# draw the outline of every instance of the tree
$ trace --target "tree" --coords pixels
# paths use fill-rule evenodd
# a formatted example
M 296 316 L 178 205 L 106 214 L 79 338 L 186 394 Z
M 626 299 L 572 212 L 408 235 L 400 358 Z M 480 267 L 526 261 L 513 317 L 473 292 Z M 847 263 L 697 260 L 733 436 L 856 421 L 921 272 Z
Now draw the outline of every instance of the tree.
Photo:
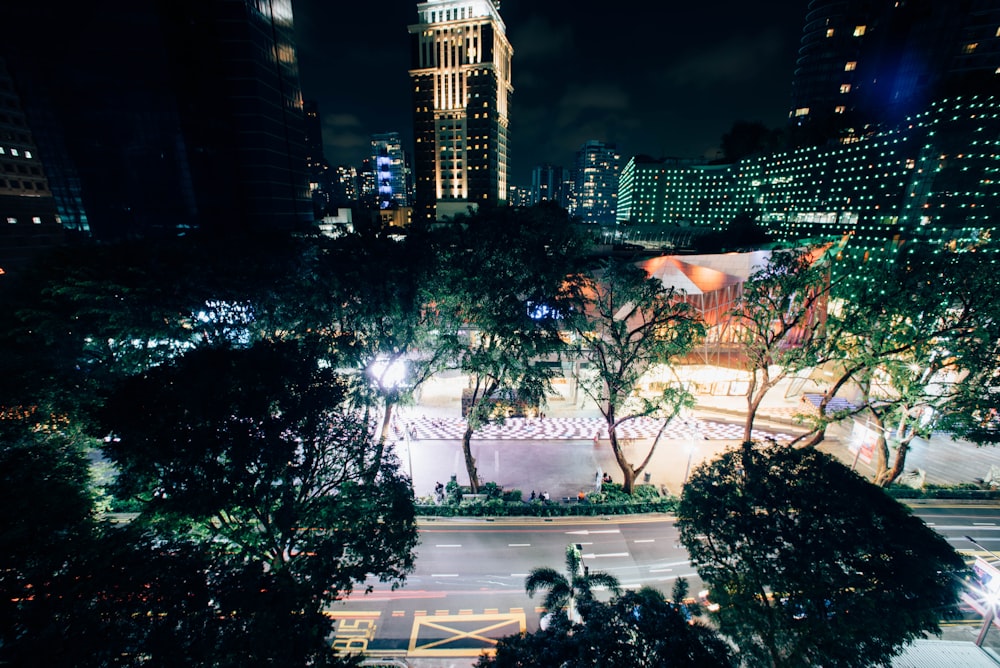
M 831 457 L 816 450 L 747 443 L 696 469 L 685 488 L 678 510 L 680 536 L 719 610 L 716 615 L 720 631 L 738 645 L 749 666 L 867 666 L 884 664 L 910 640 L 939 631 L 938 620 L 956 604 L 964 563 L 947 542 L 907 509 Z
M 998 291 L 990 258 L 996 251 L 982 247 L 952 251 L 912 243 L 887 260 L 864 262 L 862 270 L 853 271 L 839 283 L 827 322 L 829 381 L 822 387 L 818 410 L 811 418 L 812 432 L 801 438 L 808 446 L 822 442 L 828 424 L 858 415 L 867 416 L 875 430 L 876 471 L 874 481 L 881 486 L 891 484 L 902 473 L 912 440 L 942 429 L 980 443 L 1000 443 L 1000 434 L 990 426 L 1000 404 L 994 379 L 998 373 L 997 342 L 1000 336 Z M 834 399 L 846 393 L 850 407 L 835 412 L 828 409 Z
M 670 602 L 657 590 L 645 587 L 636 592 L 626 592 L 607 603 L 594 602 L 588 608 L 581 623 L 570 626 L 562 616 L 545 629 L 534 633 L 515 635 L 499 640 L 494 656 L 482 656 L 477 664 L 478 668 L 517 668 L 533 666 L 552 666 L 583 667 L 634 666 L 638 668 L 657 668 L 661 666 L 687 666 L 703 668 L 722 668 L 732 666 L 731 650 L 727 644 L 714 630 L 700 622 L 689 622 L 677 601 Z
M 829 268 L 821 248 L 773 252 L 767 264 L 752 273 L 744 285 L 742 295 L 730 313 L 738 333 L 738 339 L 745 358 L 744 368 L 750 378 L 746 393 L 747 407 L 743 440 L 750 441 L 753 437 L 753 426 L 757 412 L 767 393 L 783 380 L 822 362 L 825 342 L 823 328 L 830 285 Z
M 582 553 L 579 547 L 569 544 L 566 549 L 565 560 L 566 571 L 565 575 L 549 567 L 534 568 L 525 579 L 525 590 L 531 598 L 540 590 L 546 590 L 543 605 L 551 615 L 560 615 L 565 607 L 567 618 L 574 623 L 579 622 L 579 616 L 576 610 L 577 606 L 584 608 L 594 601 L 594 586 L 604 587 L 616 593 L 620 591 L 619 581 L 614 576 L 602 571 L 591 573 L 582 563 Z
M 417 537 L 411 488 L 390 456 L 380 458 L 370 427 L 344 406 L 345 387 L 334 371 L 300 341 L 258 345 L 243 350 L 199 349 L 123 382 L 107 402 L 102 416 L 109 436 L 104 451 L 120 470 L 115 486 L 120 497 L 140 500 L 143 510 L 138 521 L 169 540 L 195 540 L 209 551 L 219 599 L 239 613 L 233 624 L 251 634 L 264 611 L 275 616 L 269 624 L 295 632 L 324 635 L 314 624 L 324 622 L 322 607 L 371 575 L 398 586 L 412 567 Z
M 573 326 L 580 339 L 581 355 L 593 368 L 593 375 L 581 378 L 580 387 L 597 404 L 607 428 L 611 448 L 624 477 L 624 490 L 631 495 L 637 476 L 650 462 L 659 440 L 658 435 L 644 458 L 637 464 L 630 463 L 618 435 L 618 429 L 631 420 L 659 413 L 665 414 L 664 425 L 684 407 L 691 404 L 690 396 L 679 382 L 664 382 L 659 390 L 648 396 L 640 396 L 640 383 L 647 374 L 690 351 L 705 330 L 693 308 L 672 288 L 666 288 L 659 279 L 650 276 L 640 267 L 627 262 L 611 261 L 603 265 L 602 270 L 585 277 L 580 288 Z
M 505 419 L 504 404 L 537 407 L 544 402 L 555 372 L 553 363 L 565 345 L 560 331 L 566 279 L 573 271 L 581 243 L 565 211 L 556 206 L 540 206 L 527 209 L 493 209 L 456 220 L 436 235 L 436 249 L 440 262 L 436 279 L 429 286 L 424 302 L 437 320 L 439 341 L 451 366 L 469 377 L 468 396 L 462 398 L 467 407 L 463 452 L 472 492 L 478 492 L 480 481 L 470 442 L 475 431 L 484 424 Z
M 379 447 L 383 448 L 389 436 L 394 408 L 399 404 L 408 402 L 423 383 L 442 366 L 446 348 L 437 343 L 434 314 L 421 302 L 431 266 L 429 239 L 415 231 L 402 242 L 383 236 L 346 236 L 324 246 L 313 293 L 323 296 L 321 310 L 329 313 L 315 318 L 320 330 L 332 340 L 332 347 L 344 368 L 352 372 L 350 388 L 353 400 L 362 411 L 380 407 L 382 424 L 378 436 Z

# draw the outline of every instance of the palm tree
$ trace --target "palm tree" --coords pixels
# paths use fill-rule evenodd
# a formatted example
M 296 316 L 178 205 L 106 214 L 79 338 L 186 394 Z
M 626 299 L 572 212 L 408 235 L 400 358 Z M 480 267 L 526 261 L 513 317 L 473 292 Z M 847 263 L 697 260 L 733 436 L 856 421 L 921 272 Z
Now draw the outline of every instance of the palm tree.
M 541 567 L 533 569 L 524 581 L 527 594 L 531 597 L 539 590 L 548 590 L 542 603 L 551 615 L 566 608 L 569 621 L 576 623 L 582 620 L 576 609 L 578 603 L 585 610 L 587 604 L 594 600 L 593 588 L 601 585 L 618 595 L 621 591 L 618 579 L 609 573 L 599 571 L 591 572 L 583 566 L 581 548 L 575 545 L 568 545 L 566 551 L 566 568 L 567 576 L 550 567 Z

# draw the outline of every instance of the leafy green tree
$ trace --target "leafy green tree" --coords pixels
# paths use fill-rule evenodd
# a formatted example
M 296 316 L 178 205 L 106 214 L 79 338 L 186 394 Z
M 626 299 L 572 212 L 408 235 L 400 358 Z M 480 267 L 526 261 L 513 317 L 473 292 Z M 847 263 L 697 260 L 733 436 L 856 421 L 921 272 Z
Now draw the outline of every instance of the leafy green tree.
M 565 556 L 566 574 L 549 567 L 534 568 L 525 579 L 525 590 L 531 598 L 542 589 L 546 591 L 543 604 L 551 616 L 558 616 L 566 609 L 566 616 L 574 623 L 580 620 L 577 607 L 584 608 L 594 601 L 594 587 L 604 587 L 615 593 L 620 591 L 619 581 L 612 575 L 602 571 L 591 572 L 583 565 L 581 549 L 574 545 L 567 545 Z
M 997 342 L 1000 338 L 999 297 L 992 261 L 996 250 L 982 248 L 953 251 L 912 243 L 888 260 L 864 262 L 862 269 L 849 272 L 838 285 L 827 322 L 829 380 L 822 388 L 818 411 L 810 417 L 812 432 L 802 438 L 808 446 L 822 442 L 828 424 L 861 414 L 870 420 L 877 434 L 875 484 L 890 485 L 903 471 L 912 440 L 942 429 L 980 443 L 1000 443 L 1000 433 L 992 426 L 1000 403 L 994 390 L 998 371 Z M 837 411 L 828 410 L 835 398 L 845 395 L 850 407 Z
M 829 266 L 821 247 L 793 250 L 775 251 L 766 264 L 751 275 L 744 285 L 742 295 L 730 313 L 744 357 L 744 367 L 749 379 L 746 395 L 747 407 L 743 440 L 750 441 L 753 437 L 753 425 L 760 406 L 767 394 L 780 382 L 824 362 L 825 347 L 824 324 L 830 286 Z
M 107 402 L 103 416 L 109 438 L 103 450 L 120 470 L 115 486 L 120 497 L 140 500 L 143 509 L 138 521 L 165 539 L 195 541 L 206 548 L 220 579 L 213 589 L 231 591 L 237 602 L 232 608 L 248 633 L 265 608 L 288 627 L 323 634 L 300 620 L 322 621 L 321 607 L 372 575 L 398 586 L 412 568 L 417 537 L 411 488 L 390 456 L 378 457 L 378 447 L 368 425 L 344 405 L 346 388 L 331 367 L 301 342 L 256 345 L 246 350 L 200 349 L 123 382 Z
M 478 491 L 480 483 L 471 445 L 472 436 L 481 425 L 504 419 L 505 413 L 496 409 L 498 401 L 538 407 L 545 399 L 555 372 L 554 364 L 565 345 L 560 330 L 565 282 L 575 267 L 581 243 L 565 211 L 553 205 L 522 209 L 493 209 L 456 220 L 436 235 L 436 253 L 440 260 L 435 280 L 429 285 L 424 302 L 436 318 L 440 344 L 451 367 L 459 370 L 469 378 L 467 421 L 462 443 L 466 467 L 473 492 Z
M 690 351 L 705 331 L 697 313 L 679 294 L 656 278 L 648 276 L 641 267 L 627 262 L 609 261 L 599 270 L 582 279 L 572 326 L 579 337 L 580 354 L 591 366 L 593 373 L 580 378 L 580 388 L 597 404 L 607 428 L 611 448 L 624 477 L 624 490 L 631 495 L 637 477 L 650 462 L 660 439 L 658 434 L 645 456 L 637 465 L 629 461 L 617 430 L 635 418 L 657 414 L 665 415 L 664 425 L 693 401 L 680 382 L 664 383 L 658 392 L 649 396 L 640 395 L 640 383 L 650 372 L 670 365 L 672 361 Z
M 814 449 L 794 449 L 781 445 L 747 443 L 696 469 L 685 488 L 678 510 L 680 536 L 719 610 L 716 615 L 720 631 L 737 644 L 747 666 L 882 666 L 906 643 L 927 633 L 938 633 L 941 616 L 956 604 L 964 563 L 947 542 L 916 517 L 909 510 L 829 456 Z
M 349 235 L 324 245 L 318 267 L 320 276 L 314 283 L 324 302 L 318 311 L 327 310 L 328 314 L 315 319 L 332 343 L 331 348 L 341 362 L 341 370 L 350 372 L 351 397 L 362 412 L 377 407 L 381 413 L 381 428 L 378 435 L 379 446 L 383 448 L 389 436 L 395 406 L 413 401 L 413 395 L 428 378 L 442 367 L 446 348 L 438 343 L 435 314 L 423 304 L 424 288 L 434 265 L 431 256 L 432 247 L 425 233 L 413 232 L 403 242 L 384 236 Z
M 676 601 L 667 601 L 659 591 L 645 587 L 636 592 L 626 592 L 607 603 L 593 602 L 586 610 L 582 623 L 572 625 L 562 616 L 545 629 L 532 633 L 512 636 L 499 640 L 494 656 L 482 656 L 477 664 L 478 668 L 516 668 L 534 666 L 564 666 L 571 668 L 621 666 L 635 666 L 639 668 L 656 668 L 662 666 L 686 666 L 702 668 L 722 668 L 732 666 L 731 648 L 714 630 L 702 623 L 689 621 Z

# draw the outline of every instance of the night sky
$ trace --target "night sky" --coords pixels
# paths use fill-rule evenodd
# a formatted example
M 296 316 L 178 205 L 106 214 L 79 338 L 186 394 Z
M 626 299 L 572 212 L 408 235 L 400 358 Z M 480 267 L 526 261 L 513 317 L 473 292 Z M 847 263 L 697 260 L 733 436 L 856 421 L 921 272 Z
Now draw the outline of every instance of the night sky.
M 643 0 L 502 0 L 500 11 L 514 50 L 511 122 L 511 156 L 513 184 L 528 187 L 532 167 L 547 162 L 571 168 L 574 153 L 584 141 L 594 139 L 618 143 L 624 160 L 636 154 L 685 157 L 714 157 L 722 135 L 738 120 L 760 121 L 769 127 L 781 127 L 787 119 L 792 73 L 808 0 L 670 2 Z M 417 1 L 359 2 L 339 0 L 293 0 L 301 82 L 304 98 L 317 100 L 323 121 L 326 158 L 333 164 L 359 165 L 368 152 L 371 133 L 399 131 L 407 151 L 412 149 L 409 68 L 411 64 L 407 26 L 416 22 Z

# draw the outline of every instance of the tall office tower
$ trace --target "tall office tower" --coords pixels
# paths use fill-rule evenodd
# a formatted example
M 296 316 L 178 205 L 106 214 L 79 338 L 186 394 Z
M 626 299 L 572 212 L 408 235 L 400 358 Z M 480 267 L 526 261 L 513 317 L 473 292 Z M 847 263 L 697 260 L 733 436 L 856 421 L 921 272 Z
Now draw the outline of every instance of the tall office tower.
M 530 204 L 534 205 L 544 201 L 554 201 L 564 208 L 569 209 L 571 196 L 568 186 L 571 177 L 568 171 L 562 167 L 545 164 L 535 167 L 532 172 L 532 181 L 529 198 Z
M 39 255 L 64 242 L 64 234 L 56 213 L 56 204 L 48 185 L 39 155 L 24 115 L 14 83 L 7 70 L 4 60 L 0 58 L 0 131 L 0 288 L 14 279 Z
M 790 114 L 793 139 L 799 145 L 819 144 L 831 140 L 849 143 L 924 110 L 931 101 L 949 94 L 994 94 L 1000 86 L 1000 38 L 1000 0 L 953 0 L 945 3 L 926 0 L 810 0 L 792 84 L 792 106 Z
M 339 207 L 344 207 L 358 200 L 359 196 L 358 175 L 356 167 L 341 165 L 336 168 L 334 188 L 334 206 Z
M 306 155 L 306 164 L 310 195 L 313 203 L 313 214 L 316 219 L 320 219 L 332 208 L 334 198 L 330 166 L 324 155 L 322 135 L 322 125 L 317 102 L 308 100 L 303 102 L 305 139 L 304 144 Z
M 53 182 L 79 177 L 79 189 L 93 236 L 100 239 L 177 234 L 197 227 L 223 234 L 242 234 L 254 229 L 291 229 L 310 224 L 313 217 L 306 176 L 302 101 L 299 89 L 290 0 L 101 0 L 91 7 L 57 0 L 40 0 L 29 3 L 2 3 L 0 21 L 11 35 L 3 43 L 14 80 L 24 81 L 23 103 L 29 122 L 39 117 L 61 128 L 63 158 L 46 165 Z
M 375 168 L 375 162 L 370 158 L 366 158 L 362 160 L 362 164 L 357 176 L 358 190 L 358 200 L 364 207 L 373 209 L 378 208 L 378 183 Z
M 399 133 L 395 132 L 376 134 L 371 136 L 372 158 L 374 164 L 378 198 L 378 209 L 384 209 L 408 206 L 406 171 L 406 160 Z
M 619 183 L 620 155 L 615 145 L 593 140 L 585 143 L 577 152 L 576 161 L 575 213 L 583 222 L 613 225 L 616 221 L 617 196 Z
M 417 5 L 419 23 L 409 26 L 412 43 L 412 67 L 410 74 L 413 85 L 414 124 L 415 223 L 421 224 L 466 211 L 469 206 L 498 206 L 506 200 L 508 189 L 508 133 L 512 52 L 499 11 L 500 0 L 428 0 Z

